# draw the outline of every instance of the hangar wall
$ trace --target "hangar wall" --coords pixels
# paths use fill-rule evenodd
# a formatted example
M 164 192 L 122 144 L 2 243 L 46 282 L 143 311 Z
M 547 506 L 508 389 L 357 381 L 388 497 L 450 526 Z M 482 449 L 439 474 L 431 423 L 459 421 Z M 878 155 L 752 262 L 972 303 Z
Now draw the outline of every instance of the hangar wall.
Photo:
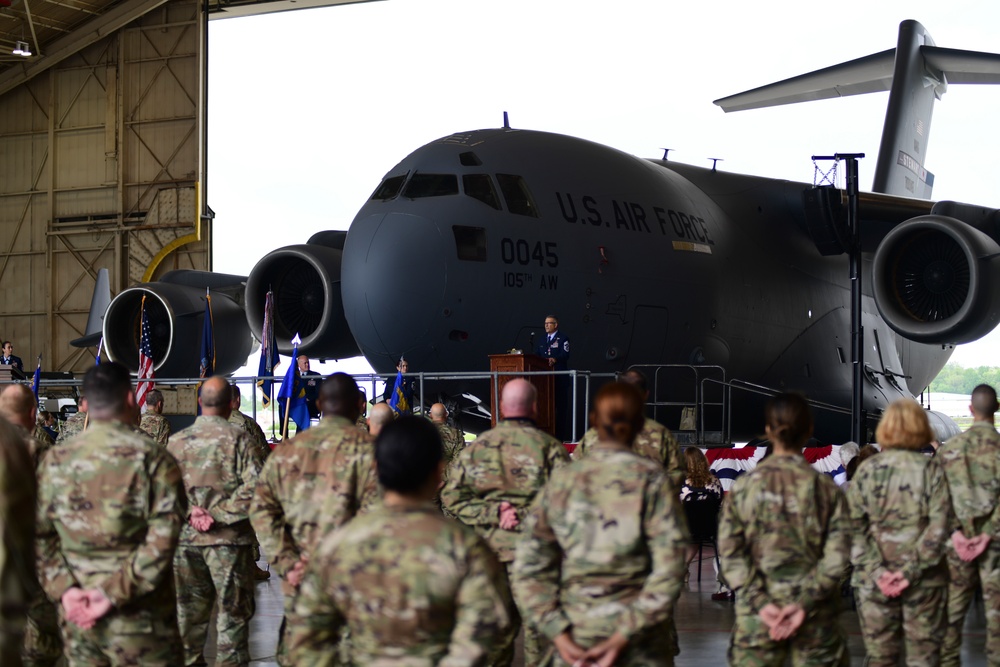
M 109 268 L 112 294 L 173 269 L 211 270 L 211 219 L 197 214 L 208 210 L 204 201 L 205 22 L 200 2 L 170 0 L 0 97 L 0 338 L 11 339 L 29 374 L 34 369 L 36 356 L 43 353 L 43 370 L 81 371 L 92 365 L 97 348 L 77 349 L 68 343 L 84 333 L 98 268 Z

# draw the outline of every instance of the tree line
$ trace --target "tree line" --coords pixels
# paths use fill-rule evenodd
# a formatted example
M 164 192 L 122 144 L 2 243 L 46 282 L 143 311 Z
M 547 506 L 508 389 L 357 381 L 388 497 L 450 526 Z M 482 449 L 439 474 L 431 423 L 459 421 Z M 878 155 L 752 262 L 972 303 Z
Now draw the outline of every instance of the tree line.
M 943 393 L 970 394 L 977 385 L 985 383 L 1000 389 L 1000 367 L 993 367 L 981 366 L 973 368 L 966 368 L 954 363 L 948 363 L 931 383 L 930 388 L 932 392 Z

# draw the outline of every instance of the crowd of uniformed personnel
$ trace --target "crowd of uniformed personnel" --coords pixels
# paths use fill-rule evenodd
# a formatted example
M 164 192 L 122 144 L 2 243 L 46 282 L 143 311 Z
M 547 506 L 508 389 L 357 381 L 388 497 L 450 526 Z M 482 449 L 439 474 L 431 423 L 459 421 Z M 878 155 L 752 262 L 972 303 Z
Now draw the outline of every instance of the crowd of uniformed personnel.
M 624 666 L 672 665 L 679 651 L 673 613 L 687 570 L 688 531 L 678 495 L 685 473 L 677 442 L 665 427 L 644 417 L 645 377 L 632 370 L 598 392 L 590 415 L 591 427 L 570 458 L 562 443 L 536 427 L 537 399 L 532 384 L 516 378 L 502 385 L 499 422 L 468 445 L 440 403 L 424 417 L 360 419 L 363 397 L 351 376 L 334 373 L 319 386 L 319 424 L 270 448 L 255 422 L 239 412 L 239 390 L 220 377 L 206 379 L 199 394 L 200 413 L 193 425 L 174 434 L 153 418 L 143 431 L 128 371 L 110 362 L 87 371 L 80 416 L 67 421 L 56 444 L 35 429 L 35 399 L 28 387 L 11 384 L 0 396 L 0 665 L 55 665 L 62 655 L 73 665 L 202 665 L 213 609 L 216 605 L 216 665 L 247 665 L 258 543 L 281 582 L 285 605 L 277 658 L 280 665 L 511 665 L 517 633 L 523 630 L 526 665 Z M 763 420 L 773 452 L 732 486 L 719 521 L 721 576 L 736 595 L 736 620 L 728 651 L 732 665 L 847 665 L 847 644 L 838 622 L 842 584 L 851 577 L 869 665 L 958 665 L 963 621 L 975 589 L 981 585 L 987 613 L 987 654 L 990 664 L 1000 664 L 1000 442 L 993 420 L 998 406 L 995 390 L 983 384 L 972 393 L 973 426 L 929 457 L 919 451 L 934 438 L 925 413 L 913 400 L 891 404 L 875 432 L 882 451 L 859 466 L 846 493 L 807 464 L 800 453 L 814 426 L 807 402 L 795 393 L 770 399 Z M 146 411 L 159 416 L 163 396 L 149 391 Z

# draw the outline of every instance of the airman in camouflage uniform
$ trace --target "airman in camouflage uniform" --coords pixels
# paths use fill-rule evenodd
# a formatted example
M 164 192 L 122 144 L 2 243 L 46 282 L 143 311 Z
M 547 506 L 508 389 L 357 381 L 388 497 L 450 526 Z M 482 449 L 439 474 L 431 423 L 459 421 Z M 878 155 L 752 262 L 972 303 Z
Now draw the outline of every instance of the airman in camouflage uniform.
M 679 492 L 685 478 L 685 466 L 678 442 L 669 429 L 652 419 L 645 417 L 644 426 L 633 442 L 633 450 L 641 456 L 661 464 L 667 472 L 670 480 Z M 643 397 L 644 401 L 648 399 L 648 394 L 645 375 L 638 370 L 632 369 L 621 375 L 619 381 L 634 385 Z M 585 456 L 590 447 L 598 442 L 597 430 L 591 427 L 584 435 L 573 453 L 573 459 L 577 460 Z
M 442 517 L 429 501 L 434 497 L 442 475 L 442 447 L 435 428 L 420 417 L 403 417 L 387 426 L 376 443 L 377 471 L 385 493 L 384 505 L 356 518 L 322 542 L 311 559 L 295 605 L 295 615 L 302 620 L 291 629 L 292 659 L 297 666 L 333 665 L 332 649 L 345 625 L 350 629 L 352 665 L 486 666 L 490 650 L 509 624 L 509 605 L 500 566 L 487 544 L 467 527 Z
M 961 634 L 968 608 L 977 585 L 982 585 L 986 614 L 987 637 L 986 654 L 991 665 L 1000 665 L 1000 533 L 1000 519 L 997 515 L 1000 504 L 1000 436 L 995 428 L 994 417 L 997 407 L 996 391 L 988 385 L 981 385 L 973 389 L 970 408 L 975 421 L 966 432 L 947 441 L 938 451 L 936 458 L 940 463 L 948 483 L 953 509 L 953 522 L 949 529 L 954 536 L 946 545 L 949 574 L 947 613 L 947 629 L 942 649 L 942 666 L 953 667 L 960 664 Z M 955 547 L 955 540 L 961 542 L 981 536 L 987 543 L 978 556 L 965 560 Z
M 555 643 L 554 665 L 593 664 L 608 658 L 617 666 L 672 665 L 675 652 L 669 624 L 686 568 L 687 531 L 677 498 L 662 466 L 637 455 L 630 446 L 642 422 L 642 400 L 636 389 L 620 384 L 605 385 L 595 399 L 595 421 L 600 427 L 600 440 L 593 445 L 586 458 L 555 472 L 533 505 L 523 539 L 518 545 L 513 571 L 514 594 L 526 619 Z
M 183 653 L 177 626 L 172 562 L 187 508 L 181 473 L 172 455 L 144 435 L 135 434 L 121 419 L 129 420 L 136 409 L 128 370 L 116 363 L 104 363 L 88 370 L 83 383 L 88 396 L 91 424 L 85 432 L 68 442 L 58 444 L 44 456 L 39 485 L 38 524 L 39 569 L 43 586 L 50 599 L 62 603 L 63 634 L 69 666 L 121 664 L 173 667 L 183 663 Z
M 0 603 L 0 665 L 18 667 L 22 664 L 21 660 L 29 605 L 33 606 L 38 586 L 36 575 L 34 550 L 36 487 L 33 462 L 22 432 L 4 419 L 0 419 Z
M 781 394 L 768 401 L 766 431 L 775 452 L 737 480 L 725 501 L 719 524 L 718 541 L 722 575 L 736 594 L 736 619 L 728 654 L 730 666 L 784 665 L 790 652 L 793 665 L 849 666 L 846 638 L 838 623 L 840 586 L 849 569 L 851 534 L 846 498 L 829 477 L 814 471 L 801 455 L 801 448 L 812 434 L 812 418 L 804 398 L 794 394 Z M 800 611 L 802 615 L 793 629 L 781 635 L 775 628 L 774 613 L 788 618 Z
M 444 508 L 486 540 L 508 571 L 513 563 L 515 546 L 522 534 L 521 525 L 534 498 L 548 480 L 553 471 L 570 461 L 561 442 L 537 428 L 533 420 L 537 414 L 536 391 L 531 384 L 521 379 L 513 379 L 504 385 L 501 397 L 501 410 L 503 418 L 496 427 L 481 434 L 472 444 L 465 448 L 450 470 L 449 478 L 441 495 Z M 525 658 L 528 665 L 540 664 L 543 639 L 534 628 L 525 627 Z M 513 658 L 513 644 L 521 623 L 517 615 L 493 665 L 509 665 Z
M 146 412 L 141 415 L 139 429 L 148 435 L 161 446 L 166 446 L 170 435 L 171 430 L 169 422 L 162 414 L 164 402 L 163 395 L 159 390 L 154 389 L 147 392 L 145 399 Z
M 56 442 L 61 443 L 70 439 L 82 432 L 88 423 L 87 406 L 86 399 L 81 397 L 78 411 L 65 420 L 60 429 Z
M 254 419 L 240 411 L 241 401 L 241 393 L 238 386 L 234 383 L 230 385 L 232 394 L 231 399 L 231 413 L 229 419 L 230 424 L 248 433 L 262 461 L 266 460 L 272 451 L 264 433 L 259 424 Z
M 36 449 L 35 453 L 37 458 L 55 444 L 55 441 L 46 429 L 39 424 L 35 424 L 34 428 L 31 431 L 31 437 L 34 442 Z
M 943 556 L 950 520 L 951 503 L 947 484 L 939 462 L 920 453 L 919 449 L 934 438 L 923 409 L 909 398 L 889 405 L 875 434 L 884 451 L 860 464 L 847 492 L 854 537 L 852 548 L 853 578 L 861 628 L 868 656 L 866 664 L 875 667 L 897 665 L 905 643 L 906 664 L 912 667 L 936 667 L 940 661 L 941 637 L 944 633 L 948 572 Z
M 279 642 L 278 663 L 290 666 L 285 636 L 287 628 L 301 622 L 294 614 L 292 605 L 307 559 L 320 540 L 377 501 L 378 495 L 371 438 L 354 426 L 357 415 L 357 385 L 349 375 L 336 372 L 321 385 L 319 401 L 324 416 L 317 425 L 279 444 L 265 464 L 257 487 L 250 517 L 255 531 L 274 568 L 283 579 L 285 617 Z
M 442 403 L 436 403 L 431 406 L 430 415 L 431 421 L 437 426 L 444 447 L 445 479 L 448 479 L 448 468 L 457 458 L 465 446 L 464 433 L 459 429 L 448 424 L 449 411 Z
M 366 394 L 364 389 L 359 388 L 359 414 L 356 420 L 357 427 L 365 432 L 369 432 L 369 428 L 367 420 L 367 405 Z
M 230 389 L 225 379 L 217 376 L 208 379 L 202 386 L 199 399 L 203 411 L 193 425 L 172 435 L 168 448 L 180 464 L 191 512 L 188 523 L 184 525 L 174 561 L 178 622 L 185 649 L 185 664 L 189 666 L 205 665 L 204 651 L 213 605 L 218 598 L 216 666 L 240 666 L 249 663 L 249 623 L 254 613 L 254 585 L 250 573 L 253 563 L 253 533 L 248 516 L 257 478 L 263 463 L 247 434 L 229 424 Z
M 33 575 L 24 579 L 24 583 L 29 589 L 31 598 L 28 610 L 27 625 L 24 632 L 24 646 L 20 656 L 26 667 L 49 667 L 56 664 L 62 654 L 62 640 L 60 634 L 57 609 L 47 597 L 36 577 Z M 47 432 L 41 429 L 47 439 L 38 439 L 38 427 L 35 423 L 37 406 L 33 392 L 25 385 L 7 385 L 0 394 L 0 416 L 9 421 L 21 439 L 32 460 L 32 481 L 36 480 L 44 456 L 53 443 Z M 29 427 L 36 425 L 35 432 L 29 436 Z M 29 561 L 34 572 L 34 553 Z M 30 510 L 33 517 L 35 509 L 33 504 Z

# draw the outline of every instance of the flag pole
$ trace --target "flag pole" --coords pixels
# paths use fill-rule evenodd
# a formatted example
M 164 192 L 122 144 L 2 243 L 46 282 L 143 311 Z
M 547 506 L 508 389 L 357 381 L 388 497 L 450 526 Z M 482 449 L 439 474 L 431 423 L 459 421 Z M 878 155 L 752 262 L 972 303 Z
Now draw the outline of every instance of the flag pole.
M 282 429 L 282 440 L 287 439 L 288 424 L 290 416 L 290 408 L 292 396 L 295 392 L 296 386 L 294 379 L 292 386 L 289 390 L 286 400 L 286 405 Z M 296 365 L 297 357 L 297 347 L 301 341 L 297 332 L 295 336 L 292 340 L 293 348 L 291 361 L 292 367 L 293 378 L 298 378 L 298 369 Z
M 281 434 L 283 442 L 287 438 L 287 434 L 288 424 L 290 413 L 290 405 L 292 397 L 288 396 L 286 399 L 286 406 L 282 428 Z

